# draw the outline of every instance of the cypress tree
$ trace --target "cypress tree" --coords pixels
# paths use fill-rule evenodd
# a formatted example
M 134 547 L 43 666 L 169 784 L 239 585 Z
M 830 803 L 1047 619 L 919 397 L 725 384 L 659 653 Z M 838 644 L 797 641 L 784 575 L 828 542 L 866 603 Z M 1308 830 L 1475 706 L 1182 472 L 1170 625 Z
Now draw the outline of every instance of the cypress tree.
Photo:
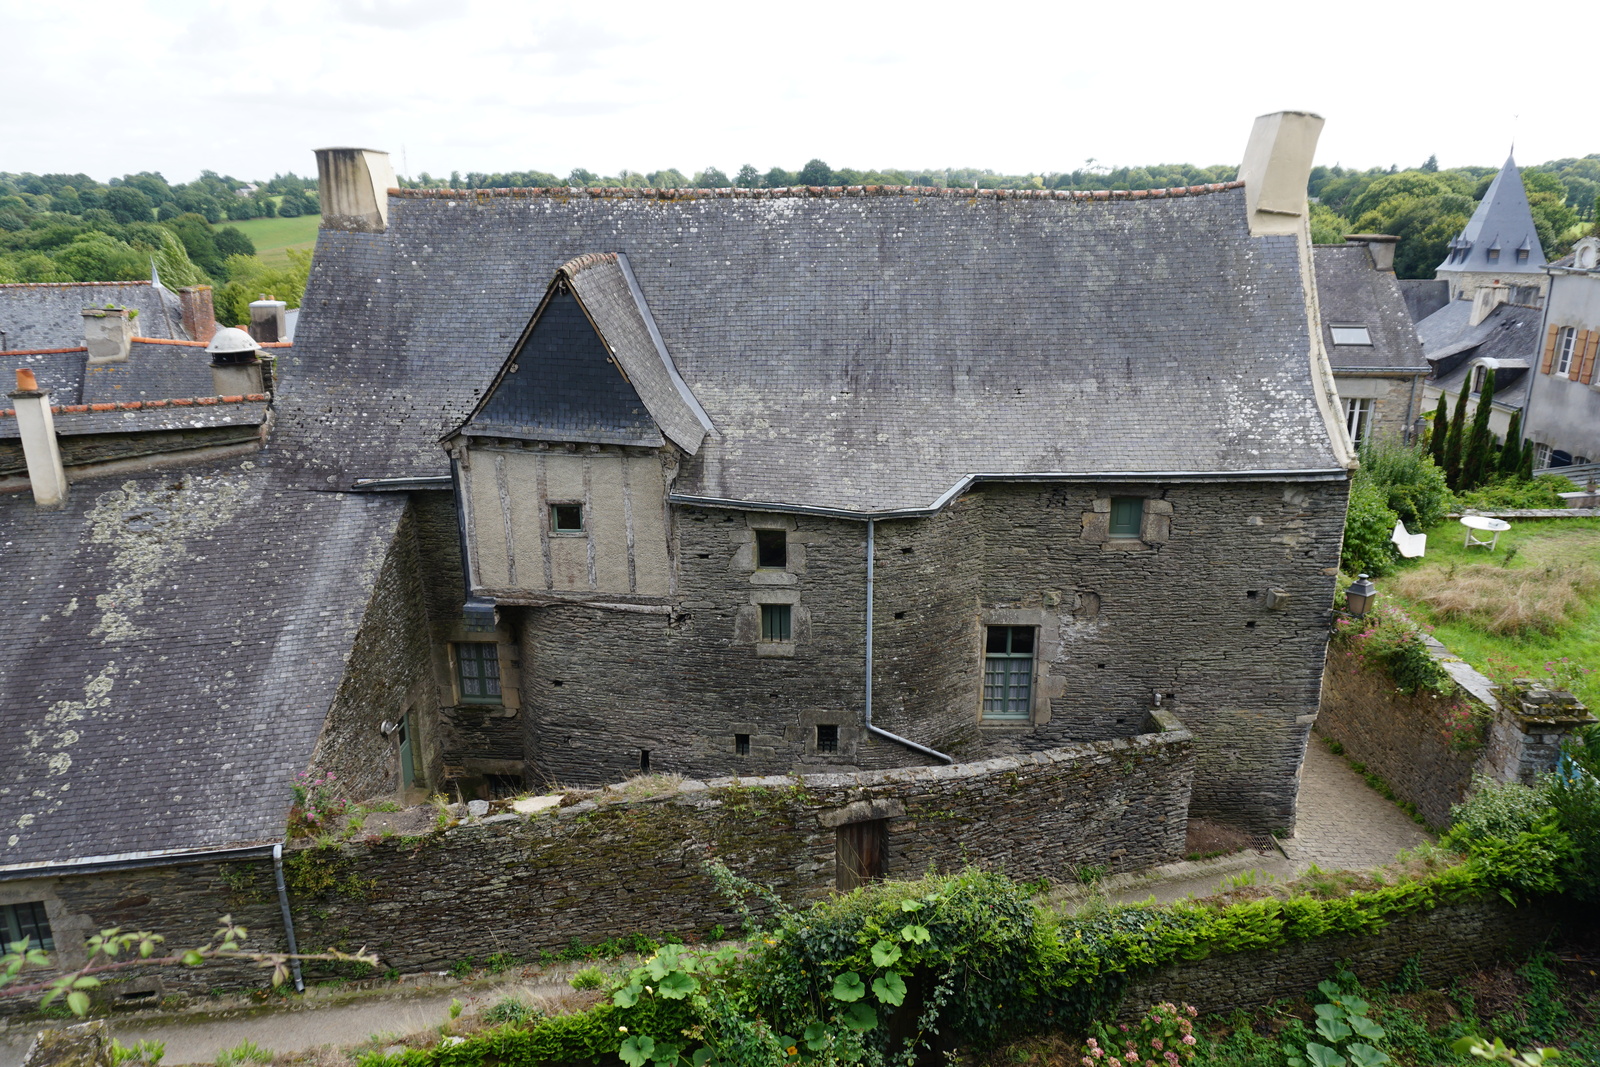
M 1501 451 L 1498 471 L 1501 476 L 1507 478 L 1515 478 L 1519 473 L 1523 448 L 1520 429 L 1521 413 L 1519 409 L 1512 415 Z
M 1461 474 L 1462 488 L 1466 490 L 1476 489 L 1486 481 L 1493 462 L 1492 445 L 1494 438 L 1489 428 L 1489 424 L 1495 387 L 1495 371 L 1491 367 L 1486 373 L 1482 390 L 1474 412 L 1474 418 L 1464 451 Z
M 1464 383 L 1450 420 L 1445 449 L 1445 464 L 1447 483 L 1452 490 L 1459 491 L 1462 462 L 1462 450 L 1466 400 L 1470 387 L 1470 383 Z
M 1449 418 L 1446 396 L 1441 392 L 1431 425 L 1429 445 L 1430 454 L 1436 466 L 1443 471 L 1446 465 L 1446 442 Z
M 1535 450 L 1534 442 L 1530 439 L 1524 442 L 1519 473 L 1520 479 L 1525 482 L 1530 482 L 1533 478 Z

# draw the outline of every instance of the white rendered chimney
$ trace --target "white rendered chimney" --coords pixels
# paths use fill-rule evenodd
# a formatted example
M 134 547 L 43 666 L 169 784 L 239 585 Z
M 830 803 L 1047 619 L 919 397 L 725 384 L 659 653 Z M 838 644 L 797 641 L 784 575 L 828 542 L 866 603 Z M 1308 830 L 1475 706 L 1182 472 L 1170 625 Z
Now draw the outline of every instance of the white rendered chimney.
M 1510 289 L 1504 285 L 1497 283 L 1478 287 L 1473 298 L 1473 305 L 1469 318 L 1469 326 L 1476 326 L 1486 319 L 1495 308 L 1508 301 Z
M 1244 183 L 1251 235 L 1298 233 L 1308 209 L 1307 185 L 1316 146 L 1324 121 L 1319 115 L 1301 111 L 1282 111 L 1258 117 L 1255 121 L 1238 176 Z
M 286 313 L 287 305 L 285 301 L 269 298 L 264 293 L 261 299 L 251 302 L 249 306 L 250 322 L 248 332 L 259 344 L 283 341 L 287 332 L 286 325 Z
M 99 364 L 113 362 L 125 362 L 129 356 L 133 334 L 132 317 L 128 309 L 120 307 L 90 308 L 82 310 L 88 364 Z
M 387 190 L 397 183 L 387 152 L 357 148 L 326 148 L 316 150 L 319 176 L 318 192 L 321 208 L 321 228 L 359 232 L 384 232 L 387 228 L 388 202 Z
M 1381 272 L 1393 272 L 1393 263 L 1398 236 L 1381 234 L 1351 234 L 1343 236 L 1346 242 L 1352 244 L 1365 244 L 1374 263 L 1375 269 Z
M 57 507 L 64 503 L 67 491 L 67 481 L 53 424 L 53 416 L 49 402 L 50 392 L 39 388 L 34 372 L 30 369 L 16 369 L 17 390 L 9 394 L 18 424 L 30 484 L 37 504 L 43 507 Z

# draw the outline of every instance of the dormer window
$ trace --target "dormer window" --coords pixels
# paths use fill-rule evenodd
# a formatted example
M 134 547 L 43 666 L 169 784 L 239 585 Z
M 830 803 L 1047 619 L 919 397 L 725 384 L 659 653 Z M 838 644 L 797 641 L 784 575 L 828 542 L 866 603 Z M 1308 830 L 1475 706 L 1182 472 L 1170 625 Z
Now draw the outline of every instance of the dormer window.
M 1501 251 L 1498 246 L 1487 249 L 1487 257 L 1490 262 L 1497 262 Z
M 1519 248 L 1517 251 L 1517 259 L 1518 263 L 1527 261 L 1529 257 L 1529 249 L 1525 248 Z
M 1487 370 L 1484 364 L 1479 364 L 1473 368 L 1471 383 L 1471 392 L 1474 394 L 1481 394 L 1484 386 L 1487 374 Z
M 1361 325 L 1346 324 L 1342 325 L 1336 325 L 1331 324 L 1330 328 L 1334 345 L 1365 345 L 1370 346 L 1372 343 L 1368 327 Z

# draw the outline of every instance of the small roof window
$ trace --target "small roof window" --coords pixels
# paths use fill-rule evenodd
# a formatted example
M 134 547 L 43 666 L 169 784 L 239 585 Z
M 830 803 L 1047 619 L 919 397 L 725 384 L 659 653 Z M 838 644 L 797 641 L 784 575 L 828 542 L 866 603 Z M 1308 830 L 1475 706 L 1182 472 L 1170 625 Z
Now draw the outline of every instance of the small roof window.
M 1365 345 L 1370 346 L 1372 343 L 1368 328 L 1364 325 L 1352 325 L 1348 324 L 1336 325 L 1330 324 L 1333 345 Z

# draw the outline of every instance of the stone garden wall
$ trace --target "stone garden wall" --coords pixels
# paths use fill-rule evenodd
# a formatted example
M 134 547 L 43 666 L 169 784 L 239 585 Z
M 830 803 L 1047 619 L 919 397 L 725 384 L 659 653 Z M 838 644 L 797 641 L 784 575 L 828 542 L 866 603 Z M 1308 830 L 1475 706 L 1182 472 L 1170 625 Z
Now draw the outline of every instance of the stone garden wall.
M 342 846 L 303 848 L 287 857 L 301 946 L 367 947 L 403 973 L 503 952 L 525 958 L 578 941 L 589 945 L 635 933 L 704 933 L 717 923 L 736 930 L 738 922 L 701 868 L 713 858 L 799 904 L 825 897 L 836 888 L 838 827 L 876 819 L 887 823 L 886 876 L 901 879 L 973 865 L 1004 869 L 1012 878 L 1070 880 L 1076 864 L 1134 871 L 1181 857 L 1194 764 L 1191 736 L 1165 712 L 1154 714 L 1156 732 L 965 764 L 859 773 L 697 781 L 642 779 L 595 793 L 568 795 L 560 808 L 494 814 L 421 836 L 368 836 Z M 431 820 L 431 808 L 413 812 Z

